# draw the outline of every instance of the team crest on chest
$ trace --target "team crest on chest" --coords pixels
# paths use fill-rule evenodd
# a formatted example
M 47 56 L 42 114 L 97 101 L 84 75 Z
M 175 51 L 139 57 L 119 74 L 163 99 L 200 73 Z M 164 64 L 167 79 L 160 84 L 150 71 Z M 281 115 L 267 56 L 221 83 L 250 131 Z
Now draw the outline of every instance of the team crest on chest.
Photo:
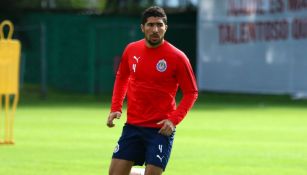
M 165 60 L 163 59 L 161 59 L 161 61 L 160 59 L 156 65 L 156 69 L 160 72 L 164 72 L 167 68 L 167 64 Z

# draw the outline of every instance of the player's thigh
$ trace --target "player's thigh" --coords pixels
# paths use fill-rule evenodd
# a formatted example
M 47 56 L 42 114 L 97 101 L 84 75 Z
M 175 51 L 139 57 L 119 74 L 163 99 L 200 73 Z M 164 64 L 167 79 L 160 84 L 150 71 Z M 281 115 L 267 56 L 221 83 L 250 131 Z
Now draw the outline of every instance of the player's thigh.
M 124 127 L 122 135 L 119 140 L 117 145 L 114 150 L 112 158 L 117 159 L 121 159 L 131 161 L 135 162 L 134 163 L 134 165 L 143 165 L 143 164 L 145 160 L 145 149 L 142 137 L 140 132 L 138 128 L 137 127 L 126 124 Z
M 174 133 L 170 136 L 165 136 L 158 133 L 153 133 L 150 135 L 150 139 L 147 139 L 146 152 L 146 163 L 150 165 L 154 165 L 154 166 L 162 168 L 164 171 L 166 167 L 171 154 L 172 147 L 175 133 Z
M 111 162 L 111 164 L 109 170 L 109 175 L 129 175 L 129 174 L 134 163 L 135 162 L 131 161 L 120 159 L 113 158 Z
M 145 175 L 161 175 L 163 173 L 163 169 L 160 167 L 154 165 L 148 164 L 147 163 L 145 170 Z

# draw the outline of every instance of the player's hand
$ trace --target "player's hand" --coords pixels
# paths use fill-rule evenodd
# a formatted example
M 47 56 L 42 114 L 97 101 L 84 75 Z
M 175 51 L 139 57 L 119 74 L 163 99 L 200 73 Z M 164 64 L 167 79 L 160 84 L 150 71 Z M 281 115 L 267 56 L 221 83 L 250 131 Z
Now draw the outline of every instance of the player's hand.
M 158 125 L 162 125 L 161 130 L 160 128 L 159 133 L 166 136 L 170 136 L 173 132 L 175 130 L 175 126 L 174 125 L 170 120 L 166 119 L 163 120 L 157 123 Z
M 110 127 L 114 127 L 115 125 L 113 122 L 114 119 L 120 119 L 121 115 L 121 112 L 117 112 L 119 111 L 115 112 L 111 112 L 108 117 L 107 122 L 107 126 Z

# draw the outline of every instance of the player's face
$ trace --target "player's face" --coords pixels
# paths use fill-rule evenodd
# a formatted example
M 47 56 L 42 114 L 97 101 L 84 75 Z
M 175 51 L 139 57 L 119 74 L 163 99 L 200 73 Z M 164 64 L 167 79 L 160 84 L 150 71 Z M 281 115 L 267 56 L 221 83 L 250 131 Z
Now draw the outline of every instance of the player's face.
M 147 22 L 143 25 L 142 23 L 141 28 L 143 33 L 144 33 L 147 45 L 147 46 L 152 47 L 156 47 L 160 45 L 163 42 L 165 33 L 167 29 L 167 25 L 165 25 L 162 18 L 160 17 L 149 17 L 148 19 L 147 17 Z

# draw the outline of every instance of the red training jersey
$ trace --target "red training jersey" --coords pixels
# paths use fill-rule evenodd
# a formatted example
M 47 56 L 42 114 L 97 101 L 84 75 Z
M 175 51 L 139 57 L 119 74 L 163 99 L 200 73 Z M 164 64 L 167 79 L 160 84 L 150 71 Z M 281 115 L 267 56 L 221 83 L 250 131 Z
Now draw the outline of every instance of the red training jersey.
M 125 96 L 127 95 L 127 123 L 133 125 L 145 127 L 160 128 L 161 126 L 156 123 L 164 119 L 168 119 L 172 121 L 174 125 L 179 124 L 186 115 L 188 111 L 193 105 L 198 95 L 198 91 L 194 74 L 188 59 L 184 53 L 166 41 L 156 48 L 147 48 L 145 39 L 143 39 L 138 41 L 128 44 L 123 53 L 120 65 L 116 75 L 112 99 L 111 112 L 119 111 L 122 112 L 122 107 Z M 178 89 L 178 85 L 183 92 L 183 96 L 177 108 L 175 98 Z

